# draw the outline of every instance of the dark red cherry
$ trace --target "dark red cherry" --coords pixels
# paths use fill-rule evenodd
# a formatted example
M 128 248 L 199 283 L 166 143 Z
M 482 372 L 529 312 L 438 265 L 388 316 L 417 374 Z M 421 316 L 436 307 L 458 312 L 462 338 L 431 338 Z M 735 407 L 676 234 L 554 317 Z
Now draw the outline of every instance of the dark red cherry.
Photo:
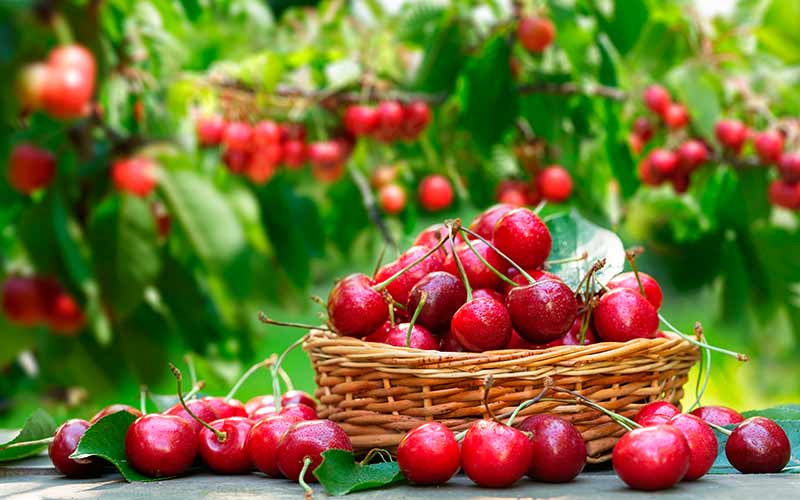
M 187 421 L 182 418 L 173 415 L 155 414 L 149 414 L 138 418 L 127 430 L 125 441 L 125 451 L 128 462 L 135 470 L 149 477 L 175 476 L 184 473 L 193 463 L 197 455 L 198 445 L 197 434 Z
M 538 481 L 560 483 L 572 481 L 585 467 L 587 452 L 584 440 L 574 425 L 566 420 L 552 415 L 541 414 L 528 417 L 517 428 L 521 431 L 531 433 L 532 451 L 533 451 L 531 464 L 527 472 L 528 476 Z
M 187 406 L 197 417 L 206 422 L 210 422 L 217 419 L 215 412 L 208 403 L 200 400 L 192 400 L 186 402 Z M 203 426 L 184 409 L 180 403 L 178 403 L 162 413 L 166 415 L 170 415 L 179 417 L 183 419 L 191 426 L 195 433 L 199 433 Z
M 210 426 L 225 434 L 224 439 L 220 439 L 216 434 L 209 429 L 204 427 L 198 436 L 198 443 L 199 453 L 204 463 L 213 471 L 220 474 L 241 474 L 248 473 L 253 469 L 253 464 L 247 452 L 247 439 L 253 423 L 250 419 L 242 417 L 230 417 L 210 422 Z
M 99 458 L 75 459 L 68 458 L 77 448 L 79 442 L 91 424 L 83 419 L 73 419 L 65 422 L 55 431 L 53 439 L 48 448 L 48 454 L 57 471 L 69 478 L 82 478 L 99 476 L 102 472 L 103 464 Z
M 433 248 L 439 241 L 443 237 L 447 236 L 448 231 L 443 224 L 435 224 L 426 228 L 418 234 L 413 243 L 413 246 L 422 246 L 429 249 Z M 443 262 L 444 262 L 451 247 L 448 240 L 444 245 L 437 254 Z
M 371 333 L 369 335 L 365 336 L 363 340 L 370 342 L 381 343 L 385 343 L 387 335 L 392 328 L 391 321 L 387 320 L 386 322 Z
M 651 427 L 638 428 L 623 435 L 614 447 L 612 455 L 612 465 L 618 476 L 631 488 L 648 491 L 652 491 L 670 488 L 679 482 L 685 475 L 689 467 L 690 453 L 688 444 L 682 432 L 671 425 L 659 425 Z
M 343 119 L 344 128 L 352 135 L 357 136 L 369 135 L 375 130 L 378 124 L 378 113 L 373 107 L 364 105 L 352 105 L 347 107 L 344 114 Z
M 533 454 L 533 448 L 530 440 L 523 432 L 492 420 L 480 420 L 469 427 L 462 443 L 461 457 L 463 468 L 468 477 L 479 486 L 493 488 L 502 488 L 511 486 L 521 478 L 530 468 Z
M 671 103 L 671 98 L 667 89 L 659 85 L 650 85 L 644 90 L 643 98 L 645 105 L 654 113 L 660 115 L 664 114 Z
M 247 150 L 226 149 L 222 155 L 222 160 L 230 172 L 236 174 L 240 174 L 245 172 L 250 162 L 251 153 Z
M 306 147 L 304 142 L 300 140 L 288 140 L 283 143 L 283 155 L 282 159 L 284 164 L 291 169 L 297 169 L 303 166 L 306 160 Z
M 654 338 L 659 325 L 658 311 L 639 292 L 626 288 L 618 288 L 611 291 L 602 296 L 592 315 L 594 330 L 602 340 L 612 342 L 623 342 L 638 338 Z
M 708 423 L 720 426 L 724 426 L 741 423 L 745 418 L 738 412 L 728 407 L 722 406 L 702 406 L 693 410 L 691 414 L 696 416 Z
M 540 53 L 550 46 L 555 37 L 555 27 L 550 19 L 543 17 L 524 16 L 520 20 L 517 27 L 517 38 L 521 45 L 528 51 L 534 53 Z
M 705 475 L 715 462 L 718 452 L 718 444 L 715 434 L 706 422 L 693 415 L 679 413 L 672 417 L 667 423 L 681 431 L 686 439 L 690 452 L 689 467 L 683 481 L 694 481 Z
M 533 212 L 526 208 L 518 208 L 505 214 L 497 221 L 493 237 L 495 247 L 522 268 L 538 268 L 544 263 L 550 253 L 552 242 L 550 232 L 542 220 Z
M 451 332 L 457 342 L 467 350 L 473 352 L 480 352 L 505 348 L 508 343 L 512 330 L 511 320 L 508 312 L 503 304 L 491 298 L 478 298 L 467 302 L 456 311 L 451 322 Z
M 239 401 L 235 399 L 228 399 L 221 397 L 205 397 L 200 400 L 206 403 L 212 410 L 216 416 L 216 419 L 222 419 L 232 417 L 248 417 L 247 411 L 244 405 Z
M 663 293 L 661 288 L 657 281 L 652 276 L 639 271 L 638 275 L 645 293 L 646 298 L 656 310 L 660 309 L 663 299 Z M 608 289 L 627 288 L 635 291 L 640 292 L 639 284 L 636 278 L 636 274 L 632 272 L 626 272 L 618 275 L 611 279 L 607 284 Z
M 382 101 L 376 109 L 377 119 L 377 125 L 375 126 L 373 134 L 376 139 L 386 142 L 390 142 L 399 139 L 402 131 L 402 127 L 405 119 L 405 111 L 402 105 L 396 101 Z
M 665 179 L 654 169 L 650 160 L 650 156 L 648 155 L 639 162 L 638 169 L 639 177 L 643 183 L 652 186 L 656 186 L 662 183 Z
M 492 206 L 476 216 L 471 223 L 469 228 L 484 238 L 490 240 L 492 239 L 495 226 L 498 220 L 504 215 L 515 208 L 515 206 L 500 203 Z
M 654 133 L 654 129 L 653 125 L 648 118 L 641 116 L 635 120 L 633 127 L 633 132 L 645 143 L 649 141 L 652 137 Z
M 390 330 L 385 338 L 384 343 L 399 347 L 407 347 L 426 350 L 438 350 L 439 346 L 439 340 L 429 331 L 425 328 L 419 325 L 414 325 L 409 339 L 408 334 L 409 323 L 400 323 Z
M 532 343 L 541 344 L 552 341 L 564 335 L 572 326 L 577 315 L 578 305 L 572 290 L 561 281 L 553 280 L 542 280 L 529 285 L 512 288 L 506 298 L 506 303 L 513 327 L 522 337 Z
M 484 288 L 481 288 L 473 290 L 473 298 L 488 298 L 496 300 L 503 303 L 505 299 L 502 294 L 492 289 Z
M 397 448 L 397 459 L 398 465 L 406 479 L 415 484 L 426 485 L 437 485 L 446 483 L 458 470 L 460 466 L 460 448 L 452 431 L 442 423 L 433 421 L 424 423 L 408 432 L 402 439 Z
M 584 339 L 583 344 L 580 343 L 582 321 L 582 317 L 577 317 L 574 322 L 573 325 L 567 333 L 562 337 L 546 344 L 546 347 L 552 347 L 565 345 L 570 346 L 577 345 L 588 345 L 596 343 L 597 339 L 592 329 L 591 325 L 588 325 L 584 333 Z
M 431 121 L 431 110 L 427 103 L 420 101 L 412 101 L 404 106 L 405 120 L 403 124 L 403 137 L 407 139 L 414 139 L 422 133 Z
M 665 424 L 674 416 L 681 413 L 677 407 L 666 401 L 652 401 L 641 407 L 634 419 L 639 424 L 644 427 Z
M 282 406 L 278 414 L 286 416 L 294 416 L 301 420 L 314 420 L 319 418 L 315 409 L 303 403 L 291 403 L 286 405 Z
M 2 310 L 9 322 L 23 326 L 33 326 L 44 320 L 47 314 L 48 300 L 45 287 L 41 286 L 42 282 L 35 278 L 26 276 L 10 275 L 3 284 L 2 293 Z
M 466 243 L 461 243 L 456 246 L 456 252 L 464 268 L 465 273 L 471 287 L 476 288 L 496 288 L 500 282 L 500 278 L 485 265 Z M 506 261 L 487 245 L 481 241 L 472 241 L 471 243 L 474 249 L 490 264 L 497 270 L 501 270 L 507 267 Z M 460 277 L 460 273 L 455 259 L 452 254 L 448 254 L 443 266 L 444 270 L 452 275 Z
M 290 390 L 282 395 L 281 400 L 281 405 L 289 405 L 295 403 L 300 403 L 308 406 L 316 410 L 317 404 L 315 400 L 307 393 L 303 391 L 297 390 Z
M 363 337 L 371 333 L 388 319 L 388 307 L 382 295 L 372 287 L 373 283 L 365 274 L 351 274 L 336 283 L 329 294 L 327 305 L 328 316 L 332 327 L 341 335 L 357 337 Z
M 773 164 L 778 164 L 783 152 L 784 142 L 784 138 L 780 131 L 774 130 L 769 130 L 756 134 L 753 143 L 754 147 L 761 162 L 766 165 Z
M 522 337 L 515 331 L 512 330 L 512 334 L 505 348 L 507 349 L 534 350 L 541 349 L 545 348 L 545 346 L 534 344 L 526 340 Z
M 795 184 L 800 183 L 800 153 L 796 152 L 782 154 L 779 160 L 778 166 L 781 177 L 785 182 Z
M 439 348 L 439 351 L 446 352 L 464 352 L 465 350 L 455 339 L 449 329 L 441 336 Z
M 717 122 L 715 126 L 715 134 L 717 139 L 724 148 L 729 149 L 737 153 L 739 152 L 746 141 L 748 136 L 748 129 L 743 123 L 737 120 L 724 119 Z
M 770 184 L 768 190 L 768 200 L 773 204 L 791 210 L 800 210 L 800 183 L 790 183 L 781 179 L 775 179 Z
M 791 454 L 790 442 L 784 430 L 771 419 L 756 416 L 749 418 L 738 424 L 729 437 L 725 449 L 726 456 L 731 464 L 742 473 L 776 473 L 781 471 L 789 461 Z
M 20 193 L 29 194 L 41 188 L 47 187 L 55 177 L 56 171 L 56 159 L 49 151 L 28 143 L 20 143 L 15 146 L 11 152 L 9 159 L 7 176 L 9 184 Z
M 352 452 L 353 448 L 349 437 L 339 425 L 329 420 L 310 420 L 296 423 L 284 434 L 279 443 L 277 451 L 278 459 L 278 468 L 285 477 L 293 481 L 298 481 L 305 459 L 310 458 L 312 462 L 304 477 L 306 482 L 317 482 L 313 472 L 322 461 L 321 453 L 330 449 L 339 449 Z
M 411 289 L 424 277 L 432 272 L 442 270 L 443 266 L 439 253 L 434 253 L 392 281 L 386 288 L 394 300 L 402 304 L 407 304 Z M 416 246 L 410 248 L 401 254 L 398 259 L 381 267 L 375 275 L 375 282 L 379 284 L 415 261 L 429 251 L 427 247 Z
M 137 409 L 125 404 L 112 404 L 102 409 L 93 416 L 89 422 L 91 424 L 93 424 L 105 417 L 112 414 L 117 413 L 121 411 L 125 411 L 137 417 L 142 416 L 142 412 Z
M 257 421 L 250 430 L 247 440 L 246 449 L 250 460 L 258 470 L 272 477 L 282 477 L 277 464 L 277 448 L 281 438 L 290 427 L 301 420 L 295 416 L 287 415 L 279 415 L 265 418 Z
M 417 319 L 417 324 L 433 331 L 437 331 L 447 327 L 454 314 L 466 301 L 466 290 L 464 284 L 457 278 L 451 274 L 443 271 L 436 271 L 426 275 L 414 285 L 409 294 L 406 306 L 406 311 L 416 311 L 421 299 L 424 293 L 426 300 Z

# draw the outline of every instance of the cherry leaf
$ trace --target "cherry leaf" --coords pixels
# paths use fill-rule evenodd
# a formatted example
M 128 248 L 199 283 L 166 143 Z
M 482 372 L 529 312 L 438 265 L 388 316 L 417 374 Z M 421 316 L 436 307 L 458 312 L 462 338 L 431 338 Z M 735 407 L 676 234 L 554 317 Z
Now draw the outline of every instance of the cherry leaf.
M 23 442 L 34 441 L 52 437 L 56 429 L 55 423 L 50 415 L 41 409 L 36 409 L 26 420 L 19 434 L 11 440 L 0 445 L 0 462 L 4 462 L 17 460 L 37 455 L 48 446 L 45 444 L 35 444 L 5 449 L 3 447 L 11 444 Z
M 314 470 L 314 474 L 330 496 L 339 496 L 358 491 L 383 487 L 405 481 L 405 479 L 396 462 L 385 462 L 366 465 L 356 462 L 352 453 L 344 450 L 333 449 L 322 452 L 323 462 Z

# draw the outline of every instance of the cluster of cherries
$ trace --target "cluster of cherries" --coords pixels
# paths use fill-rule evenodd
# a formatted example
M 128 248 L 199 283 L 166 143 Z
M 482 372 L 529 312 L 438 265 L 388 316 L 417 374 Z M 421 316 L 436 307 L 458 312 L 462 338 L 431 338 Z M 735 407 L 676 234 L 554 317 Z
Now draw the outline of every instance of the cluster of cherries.
M 610 281 L 600 296 L 571 290 L 560 278 L 544 269 L 552 244 L 550 232 L 542 220 L 531 210 L 500 203 L 477 216 L 468 229 L 461 228 L 457 223 L 431 226 L 420 233 L 412 246 L 393 261 L 379 268 L 375 275 L 352 274 L 337 282 L 329 294 L 327 305 L 329 327 L 338 334 L 396 346 L 430 350 L 480 352 L 501 349 L 532 349 L 563 345 L 589 344 L 597 340 L 622 342 L 637 338 L 653 338 L 664 334 L 658 331 L 662 292 L 657 282 L 645 273 L 623 273 Z
M 2 285 L 2 310 L 10 323 L 26 327 L 31 327 L 44 324 L 55 333 L 68 336 L 74 335 L 84 328 L 86 321 L 82 308 L 70 293 L 62 287 L 60 283 L 53 278 L 37 276 L 10 275 Z
M 554 203 L 562 203 L 568 200 L 572 194 L 573 188 L 573 182 L 571 174 L 561 165 L 553 164 L 532 172 L 533 178 L 531 182 L 515 179 L 509 179 L 501 181 L 496 188 L 496 202 L 520 207 L 527 205 L 536 205 L 543 201 Z
M 379 205 L 385 213 L 392 215 L 402 212 L 407 207 L 407 197 L 406 190 L 397 180 L 397 167 L 393 165 L 380 165 L 371 174 L 371 184 L 377 191 Z M 453 186 L 448 178 L 439 174 L 432 174 L 423 178 L 419 184 L 417 192 L 419 204 L 426 211 L 435 212 L 447 209 L 452 205 L 454 198 Z
M 347 106 L 342 117 L 342 123 L 346 131 L 354 137 L 368 137 L 386 143 L 390 143 L 400 140 L 415 140 L 426 129 L 432 118 L 430 107 L 423 101 L 412 101 L 405 103 L 393 100 L 388 100 L 380 103 L 376 106 L 357 104 Z

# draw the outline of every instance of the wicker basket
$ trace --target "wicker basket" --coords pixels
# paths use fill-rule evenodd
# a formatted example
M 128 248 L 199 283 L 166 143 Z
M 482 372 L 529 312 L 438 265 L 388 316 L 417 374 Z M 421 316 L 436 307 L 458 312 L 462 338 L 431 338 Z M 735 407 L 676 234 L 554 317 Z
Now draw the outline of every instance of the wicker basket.
M 491 374 L 493 381 L 488 396 L 488 405 L 496 416 L 506 415 L 522 402 L 535 397 L 542 389 L 547 376 L 558 386 L 576 391 L 609 409 L 630 417 L 646 402 L 661 399 L 679 404 L 690 369 L 699 357 L 699 351 L 693 344 L 679 337 L 635 340 L 623 343 L 600 343 L 587 346 L 560 346 L 537 351 L 507 350 L 478 353 L 447 353 L 395 347 L 313 330 L 303 345 L 315 369 L 320 416 L 338 422 L 350 436 L 357 452 L 377 447 L 393 449 L 407 431 L 427 420 L 440 421 L 455 431 L 464 430 L 474 421 L 488 416 L 484 401 L 486 380 Z M 623 431 L 604 414 L 577 403 L 571 395 L 550 390 L 547 397 L 572 400 L 568 402 L 541 401 L 521 411 L 520 416 L 542 413 L 556 414 L 574 423 L 585 438 L 590 464 L 609 460 L 612 448 Z

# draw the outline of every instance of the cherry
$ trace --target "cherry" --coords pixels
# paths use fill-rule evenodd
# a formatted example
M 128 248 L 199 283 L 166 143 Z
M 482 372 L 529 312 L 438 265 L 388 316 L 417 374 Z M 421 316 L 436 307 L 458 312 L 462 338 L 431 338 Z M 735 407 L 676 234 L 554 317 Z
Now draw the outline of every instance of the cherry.
M 674 152 L 661 148 L 657 148 L 652 151 L 649 156 L 650 160 L 650 164 L 659 177 L 670 177 L 677 171 L 678 165 L 678 157 Z
M 680 170 L 686 173 L 690 173 L 703 164 L 708 161 L 709 153 L 707 148 L 701 141 L 694 139 L 689 139 L 681 144 L 677 150 L 678 162 Z
M 569 346 L 573 345 L 589 345 L 598 342 L 592 330 L 591 326 L 587 326 L 584 336 L 583 344 L 580 343 L 582 323 L 582 319 L 579 317 L 574 320 L 573 326 L 570 329 L 564 336 L 546 344 L 546 347 L 553 347 L 565 345 Z
M 464 352 L 465 350 L 457 341 L 452 334 L 450 330 L 447 330 L 441 337 L 439 346 L 439 350 L 443 352 Z
M 555 37 L 555 28 L 552 22 L 548 18 L 527 16 L 520 19 L 517 28 L 517 38 L 522 46 L 528 51 L 534 53 L 541 53 L 552 43 Z
M 593 313 L 593 322 L 595 331 L 602 340 L 614 342 L 623 342 L 638 338 L 654 338 L 659 325 L 658 311 L 638 292 L 627 288 L 617 288 L 603 295 Z
M 644 90 L 643 99 L 646 106 L 654 113 L 660 115 L 664 115 L 671 102 L 671 98 L 669 93 L 663 86 L 657 85 L 650 85 Z
M 641 407 L 634 418 L 635 422 L 644 427 L 664 424 L 668 423 L 671 418 L 681 413 L 677 407 L 666 401 L 652 401 Z
M 137 471 L 149 477 L 175 476 L 185 472 L 193 463 L 197 455 L 198 442 L 197 435 L 192 426 L 184 419 L 173 415 L 155 414 L 149 414 L 137 418 L 128 429 L 125 438 L 125 451 L 128 462 Z
M 198 445 L 199 453 L 203 461 L 212 471 L 222 474 L 242 474 L 250 472 L 253 466 L 247 451 L 247 437 L 254 423 L 250 419 L 243 417 L 229 417 L 213 421 L 209 425 L 222 434 L 215 433 L 211 429 L 203 427 L 198 436 Z
M 281 141 L 285 142 L 293 140 L 304 142 L 306 138 L 306 132 L 305 128 L 302 124 L 296 123 L 280 123 L 279 127 L 281 134 Z
M 257 409 L 252 413 L 248 415 L 252 420 L 256 421 L 261 419 L 280 415 L 279 412 L 275 406 L 263 406 Z
M 278 144 L 271 144 L 273 145 L 262 146 L 252 152 L 245 167 L 244 174 L 257 185 L 261 185 L 270 180 L 277 171 L 282 155 L 282 147 Z
M 455 251 L 460 259 L 470 286 L 474 288 L 496 288 L 500 281 L 497 275 L 488 268 L 483 263 L 466 243 L 457 244 Z M 496 269 L 502 269 L 508 265 L 503 258 L 482 241 L 475 241 L 471 243 L 473 247 L 483 258 Z M 459 275 L 458 267 L 455 258 L 449 253 L 443 264 L 443 269 L 453 275 Z
M 90 110 L 89 102 L 94 91 L 94 78 L 77 67 L 51 65 L 48 70 L 48 74 L 42 89 L 42 108 L 50 116 L 61 119 L 71 119 L 86 116 Z
M 217 420 L 217 417 L 212 408 L 207 402 L 200 400 L 193 400 L 185 402 L 192 412 L 201 420 L 207 422 Z M 185 420 L 196 434 L 200 432 L 203 428 L 202 424 L 190 415 L 179 402 L 162 413 L 166 415 L 176 416 Z
M 443 264 L 438 253 L 434 253 L 392 281 L 386 288 L 393 299 L 401 304 L 406 304 L 412 287 L 420 280 L 428 274 L 443 269 Z M 401 254 L 398 259 L 381 267 L 375 275 L 375 282 L 381 282 L 389 278 L 427 253 L 430 249 L 420 246 L 410 248 Z
M 537 190 L 541 197 L 550 202 L 557 203 L 561 203 L 569 199 L 573 188 L 573 182 L 571 176 L 567 170 L 558 165 L 552 165 L 542 170 L 536 177 L 536 184 Z
M 428 274 L 416 283 L 409 293 L 406 307 L 406 311 L 415 311 L 419 305 L 422 295 L 426 294 L 426 301 L 417 318 L 417 323 L 431 330 L 436 331 L 446 328 L 455 312 L 466 302 L 467 297 L 465 285 L 452 274 L 442 271 L 435 271 Z
M 512 334 L 505 348 L 505 349 L 524 350 L 535 350 L 544 348 L 545 346 L 538 345 L 530 342 L 521 337 L 516 331 L 512 330 Z
M 48 448 L 48 454 L 57 471 L 70 478 L 78 478 L 95 477 L 101 474 L 103 467 L 102 461 L 96 458 L 80 459 L 70 459 L 70 455 L 76 450 L 80 440 L 91 424 L 83 419 L 73 419 L 65 422 L 55 431 L 53 439 Z
M 393 328 L 390 320 L 387 320 L 384 324 L 379 327 L 374 331 L 368 335 L 362 339 L 368 342 L 385 343 L 389 331 Z
M 46 313 L 46 303 L 42 293 L 42 289 L 36 279 L 29 277 L 11 275 L 7 278 L 3 285 L 2 294 L 2 305 L 3 311 L 9 322 L 23 326 L 33 326 L 42 321 Z
M 316 410 L 317 406 L 316 402 L 310 395 L 305 392 L 298 390 L 290 390 L 282 395 L 281 400 L 281 404 L 285 406 L 291 404 L 298 403 L 303 404 L 312 408 Z
M 390 142 L 399 138 L 405 119 L 405 111 L 402 105 L 396 101 L 383 101 L 376 107 L 377 123 L 373 133 L 376 139 L 386 142 Z
M 140 197 L 145 197 L 150 194 L 156 185 L 156 164 L 148 158 L 137 156 L 118 160 L 112 165 L 111 172 L 112 180 L 117 190 L 131 194 Z
M 435 224 L 426 228 L 418 234 L 413 243 L 414 246 L 422 246 L 429 249 L 434 247 L 442 237 L 448 234 L 447 228 L 442 224 Z
M 506 204 L 515 207 L 521 207 L 527 204 L 528 200 L 527 188 L 516 187 L 514 188 L 509 188 L 499 192 L 496 198 L 497 203 Z
M 336 182 L 338 180 L 345 174 L 345 168 L 343 163 L 327 165 L 314 164 L 312 161 L 312 174 L 317 180 L 328 183 Z
M 656 186 L 662 183 L 664 179 L 660 175 L 653 167 L 651 161 L 650 157 L 649 155 L 641 160 L 638 166 L 638 170 L 639 176 L 642 182 L 647 185 Z
M 295 169 L 300 167 L 306 162 L 306 148 L 305 143 L 301 140 L 290 139 L 283 143 L 283 163 L 290 168 Z
M 363 105 L 350 105 L 345 111 L 343 118 L 344 127 L 349 133 L 355 136 L 361 136 L 368 135 L 375 131 L 378 124 L 378 114 L 377 110 L 369 106 Z
M 503 303 L 505 299 L 502 294 L 492 289 L 481 288 L 473 290 L 473 298 L 489 298 Z
M 743 123 L 737 120 L 724 119 L 717 122 L 715 129 L 715 135 L 720 144 L 724 147 L 738 153 L 741 149 L 748 137 L 748 129 Z
M 8 173 L 9 184 L 18 191 L 24 194 L 29 194 L 41 188 L 48 186 L 52 181 L 56 172 L 56 161 L 53 155 L 48 151 L 28 143 L 22 143 L 15 146 L 10 155 Z
M 357 337 L 362 337 L 371 333 L 388 319 L 388 308 L 382 295 L 372 287 L 373 283 L 365 274 L 351 274 L 336 283 L 329 294 L 327 306 L 328 317 L 332 327 L 341 335 Z
M 681 194 L 687 192 L 690 184 L 690 179 L 689 175 L 681 172 L 678 172 L 670 178 L 670 182 L 675 192 Z
M 501 302 L 488 298 L 478 298 L 467 302 L 458 309 L 451 320 L 451 331 L 456 341 L 468 351 L 480 352 L 505 348 L 511 336 L 512 325 L 509 313 Z
M 514 329 L 524 338 L 530 342 L 540 344 L 552 341 L 564 335 L 572 326 L 577 315 L 578 305 L 572 290 L 561 281 L 553 280 L 542 280 L 529 285 L 512 288 L 506 298 L 506 304 Z
M 424 423 L 408 432 L 399 443 L 397 449 L 397 459 L 398 465 L 406 479 L 415 484 L 426 485 L 437 485 L 446 483 L 458 471 L 461 462 L 459 445 L 452 431 L 442 423 L 433 421 Z
M 252 128 L 251 143 L 252 147 L 259 148 L 279 144 L 281 141 L 281 137 L 282 133 L 280 127 L 274 122 L 270 120 L 266 120 L 258 123 Z
M 500 203 L 490 207 L 476 216 L 470 224 L 469 229 L 478 234 L 484 238 L 488 239 L 492 239 L 495 226 L 498 220 L 504 215 L 515 208 L 513 205 Z
M 336 141 L 318 141 L 308 145 L 307 153 L 309 161 L 316 166 L 333 167 L 341 163 L 345 156 L 342 149 L 342 145 Z
M 652 137 L 654 133 L 654 128 L 652 123 L 645 116 L 639 116 L 635 121 L 633 126 L 633 130 L 634 134 L 639 137 L 642 142 L 648 142 Z
M 779 172 L 782 179 L 788 183 L 796 183 L 800 182 L 800 152 L 790 152 L 781 154 L 778 164 Z
M 419 202 L 424 209 L 432 212 L 444 210 L 452 204 L 454 196 L 453 188 L 449 180 L 444 175 L 434 174 L 425 177 L 420 183 L 418 189 Z
M 500 488 L 511 486 L 523 476 L 530 468 L 533 454 L 533 447 L 527 435 L 520 431 L 492 420 L 480 420 L 470 426 L 466 433 L 462 445 L 461 457 L 464 471 L 470 479 L 478 485 L 483 487 Z
M 253 133 L 252 127 L 248 124 L 243 122 L 229 122 L 223 131 L 222 142 L 228 150 L 233 150 L 244 151 L 249 149 Z
M 690 453 L 688 443 L 680 430 L 670 425 L 659 425 L 651 427 L 639 428 L 624 434 L 614 447 L 612 455 L 612 465 L 617 474 L 629 487 L 641 490 L 652 491 L 670 488 L 680 481 L 685 475 L 689 467 Z
M 86 75 L 90 80 L 94 81 L 96 74 L 96 63 L 93 55 L 86 47 L 76 44 L 70 44 L 57 47 L 50 51 L 48 58 L 48 63 L 51 68 L 76 68 Z
M 283 405 L 278 414 L 286 416 L 294 416 L 301 420 L 312 420 L 319 419 L 316 410 L 312 407 L 302 403 L 290 403 L 292 404 Z
M 725 452 L 729 462 L 738 470 L 743 473 L 776 473 L 781 471 L 789 461 L 791 452 L 790 442 L 784 430 L 777 424 L 768 418 L 756 416 L 746 419 L 735 428 L 728 438 L 725 448 Z
M 222 419 L 232 417 L 248 417 L 248 413 L 244 405 L 239 401 L 235 399 L 228 399 L 221 397 L 209 397 L 201 398 L 201 401 L 207 404 L 211 408 L 215 415 L 216 419 Z
M 228 168 L 230 172 L 237 174 L 245 172 L 250 161 L 250 151 L 229 149 L 223 152 L 222 159 Z
M 278 443 L 288 429 L 301 420 L 297 417 L 289 415 L 267 417 L 258 421 L 252 426 L 247 438 L 246 450 L 250 460 L 257 469 L 271 477 L 278 477 L 282 476 L 277 464 L 278 459 L 277 452 Z
M 224 118 L 218 115 L 211 115 L 209 116 L 202 116 L 197 119 L 196 124 L 196 132 L 200 145 L 205 146 L 215 146 L 220 144 L 222 140 L 227 124 Z
M 352 452 L 353 448 L 349 437 L 339 425 L 329 420 L 311 420 L 296 423 L 283 435 L 278 445 L 277 451 L 279 471 L 287 478 L 293 481 L 298 481 L 306 458 L 311 458 L 311 464 L 304 477 L 305 482 L 316 482 L 316 477 L 312 474 L 322 461 L 321 453 L 330 449 L 338 449 Z
M 634 155 L 640 155 L 647 141 L 643 140 L 640 136 L 635 133 L 630 133 L 628 136 L 628 140 L 629 146 Z
M 546 225 L 535 213 L 526 208 L 518 208 L 507 213 L 497 221 L 493 237 L 493 243 L 497 248 L 518 265 L 524 268 L 536 268 L 541 266 L 549 256 L 552 245 L 551 235 Z
M 663 299 L 663 293 L 661 288 L 657 281 L 652 276 L 639 271 L 638 275 L 644 289 L 645 296 L 656 310 L 660 309 Z M 625 288 L 639 292 L 640 290 L 638 282 L 636 278 L 636 274 L 632 272 L 626 272 L 618 275 L 611 279 L 607 284 L 608 289 Z
M 690 119 L 688 111 L 684 105 L 676 103 L 671 103 L 665 110 L 663 116 L 664 121 L 668 128 L 675 130 L 682 128 L 688 124 Z
M 693 410 L 691 414 L 696 416 L 708 423 L 720 426 L 738 424 L 744 421 L 744 417 L 736 411 L 728 407 L 722 406 L 702 406 Z
M 268 407 L 275 408 L 275 403 L 273 395 L 262 395 L 260 396 L 256 396 L 252 398 L 245 403 L 245 409 L 249 417 L 252 418 L 256 411 L 263 407 Z
M 784 140 L 783 136 L 778 130 L 769 130 L 756 134 L 753 144 L 760 161 L 764 164 L 778 164 L 783 152 Z
M 531 433 L 532 452 L 532 461 L 527 473 L 529 477 L 539 481 L 555 483 L 571 482 L 585 467 L 587 452 L 585 442 L 575 426 L 566 420 L 550 415 L 541 414 L 528 417 L 518 427 L 520 431 Z
M 422 133 L 431 121 L 431 111 L 427 103 L 420 101 L 413 101 L 405 105 L 404 111 L 405 115 L 405 120 L 403 126 L 403 137 L 407 139 L 414 139 Z
M 86 323 L 86 318 L 80 306 L 72 296 L 60 288 L 49 298 L 46 314 L 46 321 L 50 329 L 54 332 L 63 335 L 70 336 L 75 334 L 82 330 Z
M 560 277 L 552 273 L 538 269 L 525 270 L 535 281 L 550 280 L 562 281 Z M 515 286 L 526 286 L 530 284 L 528 279 L 515 268 L 511 267 L 506 272 L 506 276 L 508 277 L 518 285 Z M 515 287 L 504 281 L 501 285 L 503 294 L 507 296 L 510 291 Z
M 793 184 L 780 179 L 776 179 L 771 182 L 768 189 L 768 196 L 770 203 L 792 210 L 800 210 L 800 183 Z
M 380 207 L 387 213 L 392 215 L 400 212 L 404 210 L 406 206 L 406 194 L 404 189 L 397 184 L 391 183 L 381 187 L 378 194 Z
M 384 343 L 399 347 L 407 347 L 425 350 L 438 350 L 439 346 L 439 340 L 428 330 L 422 326 L 414 324 L 411 334 L 407 345 L 407 339 L 409 323 L 400 323 L 390 330 L 387 334 Z
M 693 415 L 679 413 L 672 417 L 667 423 L 681 431 L 686 439 L 689 449 L 689 467 L 683 479 L 685 481 L 694 481 L 705 475 L 709 471 L 716 459 L 718 451 L 718 445 L 716 437 L 711 428 L 701 419 Z
M 134 416 L 138 417 L 142 416 L 142 412 L 135 408 L 131 406 L 123 404 L 112 404 L 102 409 L 93 416 L 89 422 L 91 424 L 93 424 L 105 417 L 109 415 L 117 413 L 121 411 L 127 412 Z

